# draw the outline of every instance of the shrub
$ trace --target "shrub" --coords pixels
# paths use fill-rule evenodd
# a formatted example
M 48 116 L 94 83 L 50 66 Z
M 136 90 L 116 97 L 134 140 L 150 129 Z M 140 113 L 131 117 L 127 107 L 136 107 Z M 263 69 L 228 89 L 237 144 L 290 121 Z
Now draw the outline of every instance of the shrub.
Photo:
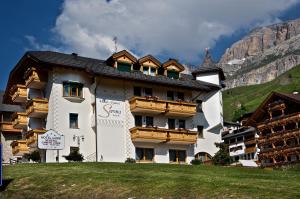
M 231 160 L 231 158 L 229 154 L 228 145 L 224 143 L 215 143 L 216 147 L 220 148 L 219 149 L 219 150 L 212 159 L 214 164 L 217 165 L 226 165 L 230 164 Z
M 29 161 L 30 160 L 31 160 L 35 162 L 40 162 L 41 160 L 40 154 L 38 150 L 36 150 L 28 154 L 24 154 L 24 156 L 23 157 Z
M 198 165 L 202 164 L 202 161 L 199 159 L 193 159 L 191 162 L 192 165 Z
M 136 163 L 136 160 L 132 158 L 127 158 L 125 161 L 125 163 Z
M 63 156 L 66 160 L 70 161 L 74 161 L 81 162 L 84 160 L 83 155 L 79 153 L 79 149 L 77 149 L 72 151 L 71 151 L 69 155 L 67 156 Z

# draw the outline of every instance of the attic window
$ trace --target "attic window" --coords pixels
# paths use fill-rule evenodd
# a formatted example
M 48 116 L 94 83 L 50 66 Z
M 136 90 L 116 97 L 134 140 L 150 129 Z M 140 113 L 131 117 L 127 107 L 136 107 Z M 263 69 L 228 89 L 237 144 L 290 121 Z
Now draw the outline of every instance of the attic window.
M 179 72 L 178 72 L 174 70 L 168 70 L 167 73 L 167 77 L 174 79 L 179 79 Z
M 126 72 L 130 72 L 131 70 L 131 64 L 127 63 L 119 62 L 117 64 L 117 69 L 120 71 Z

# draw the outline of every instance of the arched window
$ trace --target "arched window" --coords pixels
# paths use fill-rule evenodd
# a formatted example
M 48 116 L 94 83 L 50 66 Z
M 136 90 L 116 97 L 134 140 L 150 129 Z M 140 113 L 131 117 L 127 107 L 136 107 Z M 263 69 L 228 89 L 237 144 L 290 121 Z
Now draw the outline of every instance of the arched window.
M 213 157 L 209 154 L 205 152 L 200 152 L 195 155 L 195 159 L 199 160 L 203 161 L 202 162 L 211 160 L 212 158 Z

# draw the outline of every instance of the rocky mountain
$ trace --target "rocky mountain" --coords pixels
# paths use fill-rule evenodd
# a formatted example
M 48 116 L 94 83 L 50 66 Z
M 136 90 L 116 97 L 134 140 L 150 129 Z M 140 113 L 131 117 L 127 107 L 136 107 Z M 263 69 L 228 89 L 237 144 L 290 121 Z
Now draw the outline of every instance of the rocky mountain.
M 227 80 L 225 82 L 227 88 L 231 88 L 240 86 L 264 83 L 273 80 L 281 74 L 292 68 L 300 63 L 300 19 L 298 19 L 255 29 L 246 36 L 228 48 L 220 60 L 218 64 L 224 71 Z

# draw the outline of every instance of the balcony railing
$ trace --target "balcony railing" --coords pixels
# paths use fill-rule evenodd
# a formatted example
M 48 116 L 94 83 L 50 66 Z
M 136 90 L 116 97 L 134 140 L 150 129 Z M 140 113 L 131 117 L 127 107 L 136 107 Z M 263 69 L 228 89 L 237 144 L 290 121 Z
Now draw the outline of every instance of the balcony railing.
M 40 71 L 37 71 L 36 68 L 32 67 L 26 72 L 25 77 L 25 86 L 29 88 L 40 89 L 44 88 L 46 84 L 46 74 Z
M 137 113 L 141 113 L 156 114 L 164 113 L 168 116 L 179 117 L 188 117 L 192 116 L 196 114 L 196 105 L 195 103 L 187 102 L 171 101 L 165 100 L 159 100 L 158 98 L 152 97 L 134 97 L 129 100 L 131 112 Z
M 258 124 L 257 127 L 259 131 L 261 131 L 265 129 L 270 129 L 272 127 L 282 125 L 286 125 L 288 123 L 295 122 L 299 122 L 300 120 L 300 114 L 298 111 L 297 113 L 289 114 L 290 115 L 285 115 L 271 119 L 272 120 L 267 120 L 264 122 Z
M 2 121 L 4 122 L 0 122 L 0 131 L 5 132 L 21 132 L 21 130 L 19 129 L 14 128 L 13 124 L 11 123 L 13 122 L 6 122 Z
M 29 149 L 27 145 L 26 140 L 15 140 L 17 141 L 13 141 L 11 144 L 12 150 L 13 155 L 16 156 L 22 156 L 24 154 L 29 152 Z
M 263 136 L 259 137 L 258 142 L 259 145 L 263 145 L 264 144 L 276 142 L 276 141 L 290 138 L 299 137 L 300 135 L 300 129 L 298 128 L 296 129 L 283 131 L 272 133 L 266 136 Z
M 26 136 L 27 146 L 32 147 L 36 147 L 37 144 L 38 134 L 42 134 L 46 132 L 46 130 L 42 129 L 33 129 L 35 130 L 31 130 L 27 132 Z
M 161 128 L 149 127 L 135 127 L 130 129 L 132 141 L 137 142 L 146 142 L 157 143 L 161 143 L 166 142 L 164 143 L 184 144 L 193 144 L 196 142 L 197 138 L 197 132 L 186 130 L 165 129 Z
M 19 84 L 17 84 L 13 86 L 10 90 L 10 94 L 13 102 L 19 103 L 23 103 L 27 101 L 27 90 L 26 86 Z
M 134 97 L 129 100 L 131 112 L 138 113 L 144 113 L 157 114 L 164 113 L 166 108 L 166 103 L 153 97 Z
M 195 103 L 187 102 L 167 101 L 167 105 L 166 114 L 168 116 L 178 116 L 187 117 L 194 116 L 196 113 L 196 105 Z
M 247 147 L 245 148 L 245 152 L 246 154 L 250 153 L 254 153 L 258 150 L 257 149 L 254 145 L 253 147 Z
M 25 129 L 27 127 L 28 123 L 27 117 L 28 118 L 26 113 L 22 112 L 17 112 L 13 114 L 12 117 L 12 124 L 14 128 L 21 129 Z
M 45 118 L 48 113 L 48 101 L 49 100 L 45 99 L 34 98 L 29 101 L 26 107 L 26 112 L 28 116 L 28 117 L 39 118 Z

